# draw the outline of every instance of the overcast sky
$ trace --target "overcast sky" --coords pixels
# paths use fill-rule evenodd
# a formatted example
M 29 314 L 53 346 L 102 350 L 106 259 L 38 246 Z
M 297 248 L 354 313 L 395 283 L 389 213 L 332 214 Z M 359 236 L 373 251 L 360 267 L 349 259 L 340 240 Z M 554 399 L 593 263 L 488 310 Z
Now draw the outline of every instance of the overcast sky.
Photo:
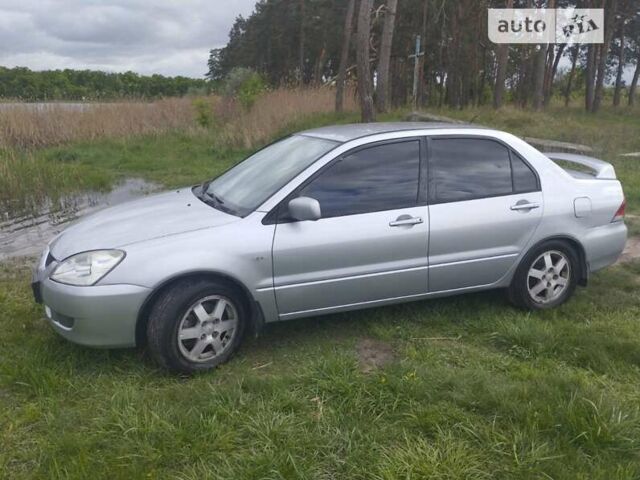
M 206 73 L 208 53 L 211 48 L 222 47 L 227 43 L 228 33 L 237 15 L 248 16 L 253 10 L 256 0 L 0 0 L 0 65 L 9 67 L 24 66 L 37 70 L 72 68 L 120 72 L 130 70 L 143 74 L 181 75 L 200 78 Z M 629 83 L 633 72 L 630 67 L 625 70 L 625 80 Z M 564 57 L 561 66 L 568 67 L 570 62 Z
M 201 78 L 207 70 L 206 65 L 209 49 L 226 45 L 229 31 L 237 15 L 248 16 L 253 10 L 256 0 L 0 0 L 0 65 L 9 67 L 24 66 L 37 70 L 70 68 L 115 71 L 133 71 L 144 74 L 182 75 Z

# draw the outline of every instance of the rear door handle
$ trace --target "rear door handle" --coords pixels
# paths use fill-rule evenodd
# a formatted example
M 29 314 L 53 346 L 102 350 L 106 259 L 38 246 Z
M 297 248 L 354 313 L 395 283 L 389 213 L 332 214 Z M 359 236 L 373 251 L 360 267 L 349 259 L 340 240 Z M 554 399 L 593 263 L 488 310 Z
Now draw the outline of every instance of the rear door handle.
M 409 226 L 423 223 L 423 219 L 420 217 L 411 217 L 407 215 L 402 215 L 394 221 L 389 222 L 389 227 L 405 226 Z
M 511 206 L 510 209 L 514 211 L 526 210 L 530 210 L 539 208 L 540 206 L 539 204 L 526 202 L 527 203 L 515 203 L 517 204 Z

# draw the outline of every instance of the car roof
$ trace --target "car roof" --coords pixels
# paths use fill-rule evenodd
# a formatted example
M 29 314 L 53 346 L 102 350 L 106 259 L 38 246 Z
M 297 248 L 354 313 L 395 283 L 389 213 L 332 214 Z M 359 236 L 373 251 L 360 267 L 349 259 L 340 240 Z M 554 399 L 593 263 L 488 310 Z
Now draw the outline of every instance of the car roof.
M 370 123 L 348 124 L 328 126 L 302 131 L 297 134 L 300 135 L 310 136 L 344 143 L 356 139 L 372 135 L 404 131 L 408 131 L 432 129 L 483 129 L 484 127 L 477 125 L 467 124 L 432 122 L 381 122 L 379 123 Z

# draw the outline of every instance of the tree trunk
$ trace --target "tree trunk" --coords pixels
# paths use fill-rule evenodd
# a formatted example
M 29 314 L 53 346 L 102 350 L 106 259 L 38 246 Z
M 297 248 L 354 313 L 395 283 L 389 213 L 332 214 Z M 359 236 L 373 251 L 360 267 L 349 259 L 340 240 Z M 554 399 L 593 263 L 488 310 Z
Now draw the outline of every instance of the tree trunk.
M 616 107 L 620 105 L 622 84 L 622 77 L 625 64 L 625 60 L 624 56 L 625 50 L 625 20 L 626 19 L 622 18 L 620 28 L 620 47 L 618 55 L 618 62 L 616 79 L 614 92 L 613 103 Z
M 305 0 L 300 0 L 299 5 L 300 20 L 299 31 L 298 61 L 299 65 L 299 83 L 301 86 L 304 82 L 304 54 L 305 32 Z
M 521 55 L 521 63 L 519 71 L 518 94 L 520 105 L 523 109 L 526 107 L 531 97 L 531 93 L 533 90 L 533 81 L 535 74 L 535 51 L 532 52 L 530 45 L 523 45 L 520 47 Z M 534 0 L 527 0 L 526 4 L 527 8 L 534 8 Z
M 355 0 L 349 0 L 346 14 L 345 21 L 341 54 L 338 73 L 336 80 L 336 99 L 335 108 L 336 112 L 343 112 L 344 96 L 344 90 L 346 78 L 346 71 L 348 63 L 352 33 L 354 12 L 355 8 Z
M 357 46 L 356 50 L 357 58 L 357 66 L 358 88 L 361 110 L 361 116 L 362 122 L 370 122 L 375 121 L 375 114 L 372 93 L 372 81 L 371 77 L 369 53 L 370 47 L 370 36 L 371 12 L 373 5 L 373 0 L 361 0 L 360 3 L 357 28 Z
M 535 54 L 534 61 L 534 72 L 533 70 L 534 80 L 533 103 L 534 110 L 538 111 L 542 109 L 544 102 L 544 88 L 545 64 L 547 53 L 547 44 L 538 44 L 538 50 Z
M 572 84 L 575 72 L 577 60 L 579 55 L 579 46 L 580 45 L 576 44 L 573 51 L 572 56 L 572 63 L 567 82 L 566 88 L 564 93 L 565 101 L 565 107 L 569 106 Z
M 590 112 L 592 109 L 594 97 L 595 70 L 596 56 L 596 45 L 590 43 L 588 47 L 585 74 L 585 109 Z
M 419 72 L 418 81 L 417 104 L 419 107 L 425 104 L 425 74 L 426 52 L 426 48 L 424 48 L 425 54 L 419 58 Z M 421 37 L 424 45 L 426 45 L 426 41 L 428 32 L 427 10 L 428 4 L 428 0 L 424 0 L 422 16 L 422 33 Z
M 521 61 L 518 69 L 517 100 L 519 105 L 523 108 L 527 106 L 530 90 L 531 92 L 531 84 L 530 79 L 532 67 L 531 57 L 529 45 L 520 46 L 520 51 Z
M 534 84 L 534 109 L 539 110 L 547 105 L 546 97 L 547 97 L 548 80 L 553 62 L 553 56 L 555 49 L 555 45 L 544 44 L 540 44 L 538 55 L 536 56 L 534 72 L 535 77 Z M 550 9 L 555 8 L 555 0 L 547 0 L 546 7 Z M 541 2 L 541 7 L 545 7 L 545 2 Z
M 493 107 L 497 109 L 502 107 L 505 87 L 506 72 L 509 58 L 509 44 L 504 43 L 499 45 L 497 51 L 497 62 L 496 77 L 494 89 Z M 513 8 L 513 0 L 508 0 L 505 8 Z
M 390 89 L 390 84 L 389 69 L 395 22 L 397 4 L 397 0 L 387 0 L 384 21 L 383 29 L 380 47 L 380 56 L 378 64 L 377 78 L 376 105 L 379 112 L 386 112 L 388 105 L 388 100 Z
M 487 49 L 486 44 L 482 46 L 481 65 L 482 73 L 480 77 L 477 97 L 478 101 L 477 105 L 482 105 L 485 103 L 484 98 L 485 87 L 487 79 L 487 63 L 488 65 L 487 56 Z
M 496 110 L 502 107 L 505 87 L 506 74 L 509 56 L 509 44 L 503 43 L 498 46 L 497 51 L 497 61 L 496 76 L 494 88 L 494 92 L 493 105 Z M 513 8 L 513 0 L 507 0 L 506 4 L 506 8 Z
M 545 94 L 544 103 L 545 107 L 548 106 L 551 100 L 553 92 L 553 84 L 557 71 L 560 60 L 562 57 L 566 44 L 560 44 L 556 53 L 550 72 L 547 77 L 547 84 L 545 90 Z
M 463 7 L 462 3 L 454 3 L 453 10 L 451 17 L 451 40 L 447 49 L 446 92 L 445 96 L 448 106 L 455 108 L 461 108 L 462 105 L 461 100 L 461 90 L 462 80 L 460 72 L 460 44 L 461 40 L 460 29 L 460 11 Z
M 602 102 L 604 86 L 604 80 L 606 73 L 606 62 L 610 45 L 612 39 L 614 27 L 614 23 L 616 12 L 617 0 L 610 0 L 608 7 L 610 8 L 605 8 L 605 24 L 604 43 L 600 45 L 600 51 L 599 60 L 597 64 L 597 74 L 594 97 L 591 112 L 593 113 L 597 113 Z M 607 2 L 603 0 L 603 6 L 606 6 Z
M 636 66 L 631 84 L 629 89 L 628 96 L 628 105 L 633 106 L 635 102 L 635 95 L 636 89 L 640 75 L 640 53 L 636 60 Z
M 313 76 L 313 85 L 317 87 L 323 84 L 323 72 L 326 59 L 326 45 L 323 44 L 315 64 Z

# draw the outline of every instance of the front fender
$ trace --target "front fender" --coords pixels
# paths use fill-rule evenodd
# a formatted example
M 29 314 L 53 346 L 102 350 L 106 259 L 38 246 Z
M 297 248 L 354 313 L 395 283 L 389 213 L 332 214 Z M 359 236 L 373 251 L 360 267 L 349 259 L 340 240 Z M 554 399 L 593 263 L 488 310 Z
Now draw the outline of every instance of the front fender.
M 278 318 L 273 289 L 273 276 L 271 256 L 271 250 L 275 226 L 262 224 L 247 217 L 243 221 L 223 226 L 159 238 L 133 244 L 123 247 L 127 254 L 126 259 L 98 283 L 104 285 L 124 283 L 142 286 L 154 291 L 173 279 L 197 273 L 209 273 L 228 277 L 243 285 L 250 294 L 260 305 L 267 322 Z

